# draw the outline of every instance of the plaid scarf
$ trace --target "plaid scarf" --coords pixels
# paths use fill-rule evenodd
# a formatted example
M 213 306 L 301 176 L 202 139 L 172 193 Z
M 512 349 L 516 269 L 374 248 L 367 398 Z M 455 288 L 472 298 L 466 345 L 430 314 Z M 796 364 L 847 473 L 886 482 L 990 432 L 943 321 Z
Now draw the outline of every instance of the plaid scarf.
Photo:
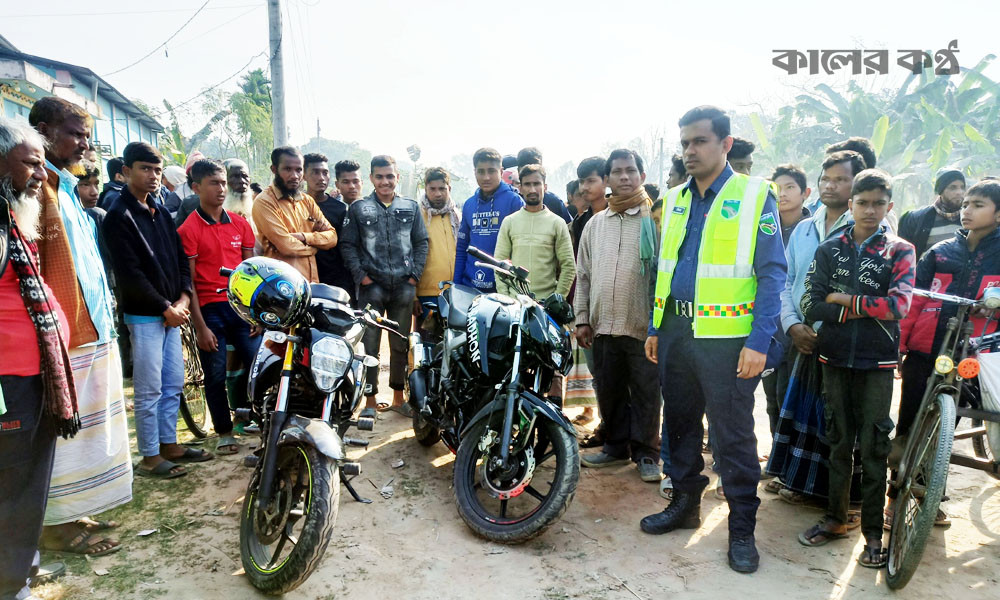
M 434 208 L 426 197 L 426 193 L 422 192 L 419 200 L 419 204 L 424 213 L 430 216 L 448 215 L 453 233 L 456 239 L 460 225 L 461 215 L 453 200 L 449 197 L 444 206 L 440 208 Z
M 43 415 L 51 420 L 57 434 L 65 438 L 72 437 L 79 431 L 81 424 L 78 412 L 76 393 L 66 342 L 61 335 L 58 316 L 53 300 L 47 294 L 37 266 L 37 249 L 34 243 L 24 240 L 14 220 L 9 201 L 0 196 L 0 204 L 11 220 L 8 241 L 9 266 L 13 268 L 18 280 L 22 300 L 35 329 L 41 356 L 40 370 L 43 386 Z
M 947 211 L 944 206 L 943 200 L 939 197 L 934 201 L 933 207 L 938 215 L 946 220 L 954 222 L 959 220 L 960 216 L 960 209 L 952 212 Z

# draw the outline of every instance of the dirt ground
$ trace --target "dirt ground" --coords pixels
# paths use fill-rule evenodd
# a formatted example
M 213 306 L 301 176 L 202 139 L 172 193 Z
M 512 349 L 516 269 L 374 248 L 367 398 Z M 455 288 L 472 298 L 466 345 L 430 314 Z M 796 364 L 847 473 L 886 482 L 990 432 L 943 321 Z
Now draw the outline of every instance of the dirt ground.
M 863 543 L 859 534 L 818 549 L 802 548 L 795 536 L 822 515 L 817 509 L 794 507 L 763 491 L 756 534 L 762 565 L 756 575 L 738 575 L 726 566 L 727 506 L 714 497 L 715 475 L 702 503 L 703 527 L 654 537 L 639 531 L 638 520 L 665 507 L 655 485 L 643 483 L 632 465 L 600 470 L 582 469 L 577 495 L 562 519 L 540 537 L 520 547 L 499 546 L 474 537 L 457 515 L 450 484 L 454 457 L 440 444 L 428 449 L 413 441 L 408 420 L 392 412 L 381 415 L 375 431 L 359 434 L 371 440 L 368 449 L 351 449 L 350 457 L 362 463 L 363 473 L 354 483 L 374 504 L 355 503 L 344 490 L 334 537 L 316 573 L 288 599 L 324 599 L 381 600 L 388 597 L 438 600 L 475 597 L 616 600 L 652 599 L 675 593 L 685 598 L 732 598 L 745 594 L 808 599 L 899 597 L 997 598 L 1000 575 L 1000 483 L 979 472 L 952 466 L 949 482 L 951 528 L 934 530 L 919 570 L 906 589 L 897 594 L 886 587 L 883 572 L 860 568 L 855 561 Z M 173 481 L 136 480 L 134 502 L 101 517 L 121 520 L 122 552 L 92 560 L 47 553 L 42 561 L 65 560 L 69 575 L 36 591 L 44 598 L 171 598 L 189 600 L 263 598 L 241 574 L 238 541 L 238 516 L 249 470 L 238 465 L 255 438 L 243 438 L 242 453 L 191 467 L 189 476 Z M 757 432 L 761 454 L 769 447 L 763 394 L 758 391 Z M 390 499 L 381 498 L 376 489 L 392 479 L 395 493 Z M 389 464 L 401 457 L 405 466 L 394 470 Z M 151 528 L 157 532 L 139 538 L 138 533 Z M 212 450 L 216 441 L 210 437 L 204 444 Z M 965 441 L 956 445 L 971 453 Z

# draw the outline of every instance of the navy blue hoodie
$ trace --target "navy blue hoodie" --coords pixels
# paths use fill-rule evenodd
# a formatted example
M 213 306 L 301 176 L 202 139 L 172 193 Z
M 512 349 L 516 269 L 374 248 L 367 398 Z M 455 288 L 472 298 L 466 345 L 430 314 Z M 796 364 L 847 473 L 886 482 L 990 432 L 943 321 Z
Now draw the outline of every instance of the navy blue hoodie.
M 521 209 L 524 203 L 521 197 L 506 183 L 501 182 L 490 199 L 483 200 L 480 189 L 465 202 L 462 208 L 462 221 L 458 234 L 455 265 L 455 283 L 474 287 L 483 293 L 495 291 L 494 274 L 492 270 L 475 266 L 475 259 L 467 255 L 467 248 L 471 245 L 491 255 L 494 253 L 501 223 L 503 219 Z

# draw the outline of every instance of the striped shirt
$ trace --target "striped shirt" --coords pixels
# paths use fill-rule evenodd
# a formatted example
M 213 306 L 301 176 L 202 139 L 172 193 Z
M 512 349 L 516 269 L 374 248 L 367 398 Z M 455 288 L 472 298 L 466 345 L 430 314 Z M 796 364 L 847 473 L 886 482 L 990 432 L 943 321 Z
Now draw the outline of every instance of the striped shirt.
M 85 211 L 76 193 L 77 178 L 67 171 L 58 169 L 51 162 L 46 161 L 47 168 L 59 174 L 58 202 L 61 216 L 70 245 L 74 263 L 77 267 L 76 275 L 90 316 L 99 338 L 89 345 L 98 345 L 107 343 L 116 337 L 112 310 L 113 302 L 101 256 L 98 248 L 96 226 L 93 220 Z

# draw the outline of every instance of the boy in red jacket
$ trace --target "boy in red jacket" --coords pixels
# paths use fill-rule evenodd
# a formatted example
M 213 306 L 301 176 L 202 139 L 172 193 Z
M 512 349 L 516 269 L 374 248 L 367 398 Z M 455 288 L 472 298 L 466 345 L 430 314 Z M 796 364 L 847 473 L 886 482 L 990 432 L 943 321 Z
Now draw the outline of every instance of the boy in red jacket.
M 988 287 L 1000 286 L 1000 181 L 984 180 L 969 189 L 962 203 L 960 215 L 961 229 L 950 239 L 937 243 L 925 252 L 917 265 L 915 287 L 978 300 Z M 898 445 L 908 433 L 924 395 L 926 383 L 941 345 L 948 321 L 957 311 L 958 307 L 916 295 L 908 316 L 901 323 L 900 354 L 905 356 L 901 369 L 902 383 L 900 407 L 896 436 Z M 974 336 L 996 331 L 996 321 L 991 321 L 989 330 L 983 331 L 987 323 L 984 312 L 973 313 Z M 934 525 L 944 526 L 950 524 L 947 515 L 940 508 Z M 892 499 L 885 513 L 891 518 Z M 895 497 L 891 489 L 890 498 Z

